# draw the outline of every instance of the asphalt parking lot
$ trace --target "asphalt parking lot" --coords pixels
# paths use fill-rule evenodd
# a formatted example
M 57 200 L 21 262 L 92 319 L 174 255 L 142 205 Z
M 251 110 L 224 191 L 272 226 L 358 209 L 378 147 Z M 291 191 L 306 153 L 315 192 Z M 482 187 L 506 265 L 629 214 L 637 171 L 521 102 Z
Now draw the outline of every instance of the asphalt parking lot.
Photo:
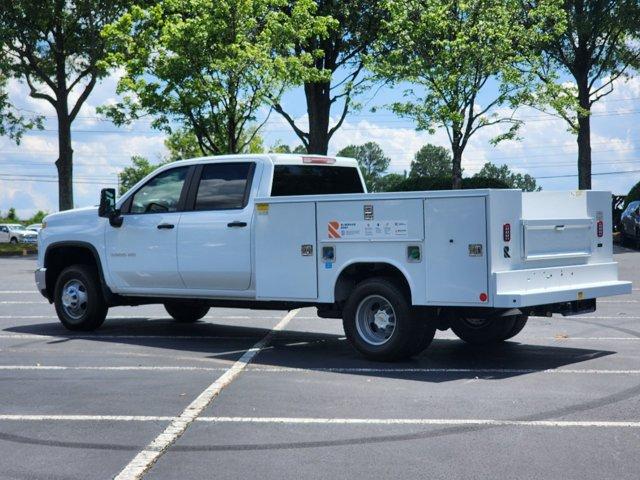
M 214 309 L 199 323 L 185 326 L 172 321 L 161 306 L 113 308 L 101 330 L 87 335 L 68 332 L 58 322 L 52 307 L 34 290 L 34 258 L 0 258 L 0 479 L 90 479 L 133 478 L 137 471 L 150 479 L 220 478 L 225 479 L 344 478 L 639 479 L 640 470 L 640 253 L 618 248 L 621 277 L 635 282 L 632 295 L 603 299 L 595 313 L 576 317 L 532 318 L 522 334 L 498 347 L 469 347 L 448 332 L 439 332 L 430 348 L 413 361 L 391 364 L 372 363 L 361 358 L 345 341 L 339 320 L 318 319 L 313 308 L 293 313 Z

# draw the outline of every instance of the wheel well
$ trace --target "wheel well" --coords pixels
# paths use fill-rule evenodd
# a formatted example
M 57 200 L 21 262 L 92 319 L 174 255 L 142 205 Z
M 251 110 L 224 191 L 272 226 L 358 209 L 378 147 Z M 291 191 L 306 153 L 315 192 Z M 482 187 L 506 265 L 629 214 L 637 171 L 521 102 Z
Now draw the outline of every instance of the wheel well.
M 96 255 L 89 247 L 76 245 L 63 245 L 51 247 L 46 251 L 44 265 L 46 269 L 46 285 L 48 298 L 51 302 L 54 296 L 55 284 L 58 277 L 64 268 L 77 264 L 96 266 L 101 275 L 101 268 L 97 260 Z
M 396 267 L 388 263 L 370 262 L 364 262 L 362 263 L 355 263 L 350 265 L 341 272 L 336 282 L 334 292 L 334 301 L 338 304 L 343 303 L 348 297 L 357 284 L 363 280 L 376 276 L 382 276 L 391 278 L 397 281 L 400 286 L 404 289 L 411 299 L 411 291 L 410 286 L 404 274 Z

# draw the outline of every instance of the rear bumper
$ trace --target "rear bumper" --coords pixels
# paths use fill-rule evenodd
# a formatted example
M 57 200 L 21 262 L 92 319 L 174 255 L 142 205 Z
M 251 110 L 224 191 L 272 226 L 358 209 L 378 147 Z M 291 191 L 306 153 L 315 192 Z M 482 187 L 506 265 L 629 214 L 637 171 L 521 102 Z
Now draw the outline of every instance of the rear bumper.
M 607 296 L 630 294 L 632 290 L 631 282 L 618 280 L 616 262 L 607 263 L 519 270 L 499 272 L 494 273 L 494 307 L 501 308 L 513 308 L 534 306 L 591 299 Z
M 544 305 L 580 300 L 593 299 L 600 297 L 626 294 L 630 294 L 632 290 L 632 282 L 617 281 L 594 284 L 576 285 L 570 288 L 562 287 L 522 291 L 514 291 L 497 294 L 494 299 L 494 306 L 501 308 L 513 308 Z

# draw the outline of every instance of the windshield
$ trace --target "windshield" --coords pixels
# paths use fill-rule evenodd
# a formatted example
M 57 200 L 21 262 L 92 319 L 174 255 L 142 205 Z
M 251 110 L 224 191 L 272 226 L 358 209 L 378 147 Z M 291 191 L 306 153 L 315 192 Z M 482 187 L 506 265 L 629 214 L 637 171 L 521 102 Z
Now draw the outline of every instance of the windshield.
M 7 225 L 8 229 L 11 231 L 23 231 L 26 229 L 21 225 Z

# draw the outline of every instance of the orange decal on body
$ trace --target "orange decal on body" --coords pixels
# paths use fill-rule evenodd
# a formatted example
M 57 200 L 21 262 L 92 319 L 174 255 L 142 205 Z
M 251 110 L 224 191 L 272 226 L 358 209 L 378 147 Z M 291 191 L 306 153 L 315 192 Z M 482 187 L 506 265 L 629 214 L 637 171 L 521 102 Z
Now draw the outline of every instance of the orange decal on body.
M 339 230 L 340 226 L 340 222 L 334 221 L 332 221 L 328 223 L 328 237 L 331 238 L 341 238 L 341 236 L 338 230 Z

